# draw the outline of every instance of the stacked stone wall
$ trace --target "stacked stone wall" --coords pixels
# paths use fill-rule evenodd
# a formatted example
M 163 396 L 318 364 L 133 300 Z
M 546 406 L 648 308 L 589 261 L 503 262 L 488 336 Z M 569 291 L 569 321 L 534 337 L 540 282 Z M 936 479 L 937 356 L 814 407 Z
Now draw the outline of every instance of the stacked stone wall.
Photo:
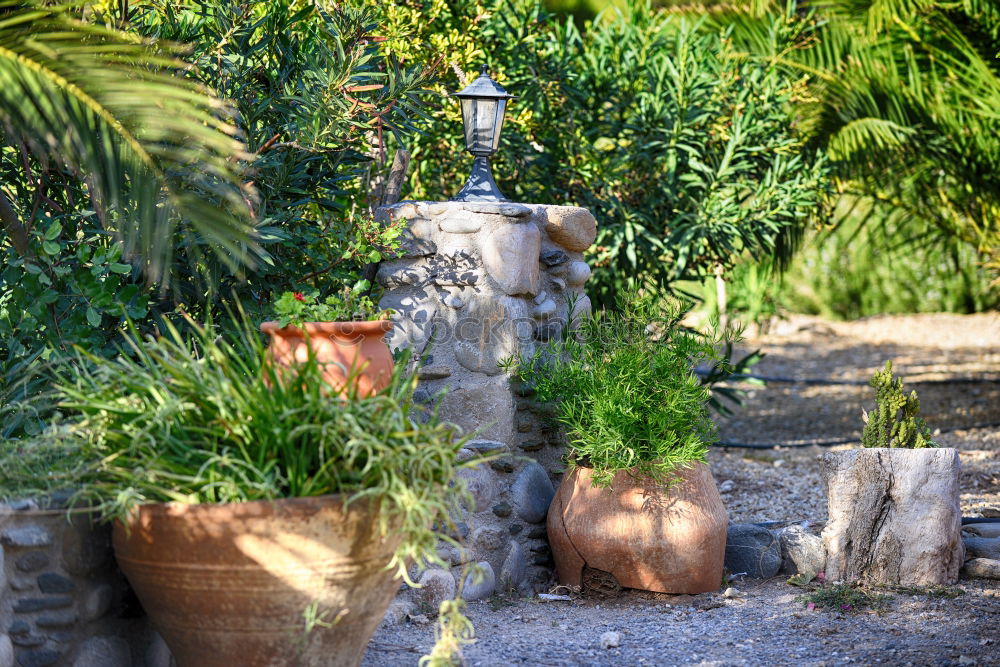
M 426 589 L 410 594 L 432 604 L 453 591 L 464 563 L 477 563 L 484 576 L 478 581 L 467 579 L 462 593 L 466 599 L 483 598 L 499 590 L 527 593 L 549 587 L 553 564 L 546 536 L 546 513 L 563 470 L 563 441 L 549 418 L 552 407 L 535 401 L 530 388 L 520 384 L 505 371 L 503 361 L 512 357 L 530 358 L 547 341 L 566 334 L 591 308 L 583 288 L 591 272 L 582 255 L 596 237 L 596 221 L 587 210 L 575 207 L 501 203 L 437 202 L 403 202 L 381 210 L 381 222 L 403 227 L 403 256 L 381 266 L 376 279 L 387 291 L 380 305 L 394 310 L 394 329 L 387 340 L 393 348 L 409 347 L 427 358 L 419 372 L 419 398 L 431 402 L 444 391 L 440 415 L 475 435 L 463 457 L 483 453 L 495 456 L 491 462 L 463 472 L 475 501 L 474 509 L 458 526 L 462 549 L 443 548 L 452 571 L 433 570 L 420 574 Z
M 40 509 L 31 500 L 11 505 L 0 505 L 0 667 L 171 667 L 171 658 L 163 640 L 154 634 L 113 558 L 109 525 L 93 522 L 91 513 L 83 511 L 68 512 L 65 508 Z

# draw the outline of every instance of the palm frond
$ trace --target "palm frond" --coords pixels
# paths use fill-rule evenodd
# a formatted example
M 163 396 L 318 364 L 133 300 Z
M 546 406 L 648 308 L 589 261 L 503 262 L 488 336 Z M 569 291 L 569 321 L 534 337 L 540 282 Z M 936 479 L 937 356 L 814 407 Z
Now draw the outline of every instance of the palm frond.
M 181 74 L 187 67 L 175 46 L 145 42 L 133 35 L 77 20 L 65 7 L 53 8 L 11 0 L 0 0 L 0 118 L 9 137 L 25 142 L 33 150 L 67 163 L 86 183 L 104 226 L 124 239 L 127 256 L 140 262 L 152 281 L 162 279 L 170 266 L 173 235 L 179 225 L 193 229 L 231 269 L 251 262 L 261 253 L 255 242 L 248 201 L 254 193 L 241 184 L 240 163 L 249 156 L 227 119 L 230 110 L 206 89 Z

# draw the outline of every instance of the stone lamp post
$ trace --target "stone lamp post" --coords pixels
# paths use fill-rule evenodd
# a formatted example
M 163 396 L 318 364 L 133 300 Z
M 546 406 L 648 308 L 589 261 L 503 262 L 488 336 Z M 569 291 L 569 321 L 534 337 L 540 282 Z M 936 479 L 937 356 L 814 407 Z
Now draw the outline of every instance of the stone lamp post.
M 508 202 L 495 190 L 487 158 L 496 149 L 503 108 L 510 96 L 484 74 L 458 96 L 463 101 L 467 142 L 479 165 L 457 198 L 449 202 L 406 201 L 378 210 L 381 223 L 404 226 L 400 256 L 382 264 L 375 279 L 386 289 L 380 307 L 394 309 L 394 327 L 387 340 L 392 348 L 410 347 L 427 358 L 419 373 L 419 396 L 428 401 L 444 390 L 440 415 L 474 436 L 465 457 L 481 451 L 499 454 L 499 459 L 464 472 L 476 504 L 459 526 L 464 548 L 450 553 L 452 571 L 430 570 L 420 576 L 425 588 L 408 592 L 409 602 L 435 602 L 454 591 L 462 562 L 477 562 L 486 575 L 481 583 L 466 582 L 463 595 L 469 600 L 489 596 L 495 589 L 540 590 L 550 582 L 552 562 L 545 530 L 546 514 L 562 472 L 560 435 L 545 418 L 552 408 L 534 401 L 530 388 L 521 386 L 501 368 L 504 359 L 517 355 L 528 356 L 590 312 L 591 305 L 583 289 L 592 272 L 581 254 L 596 240 L 596 221 L 588 210 L 576 207 Z M 483 118 L 493 133 L 476 128 Z

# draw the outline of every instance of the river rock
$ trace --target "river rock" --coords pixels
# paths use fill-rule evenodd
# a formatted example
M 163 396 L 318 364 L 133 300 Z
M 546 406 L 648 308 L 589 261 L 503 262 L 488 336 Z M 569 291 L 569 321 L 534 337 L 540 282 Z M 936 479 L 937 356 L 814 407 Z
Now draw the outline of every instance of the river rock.
M 966 551 L 966 558 L 984 558 L 1000 560 L 1000 538 L 988 538 L 965 536 L 963 540 Z
M 423 380 L 430 380 L 443 379 L 451 376 L 453 370 L 449 367 L 444 365 L 428 365 L 420 368 L 418 372 L 418 379 Z
M 472 234 L 479 231 L 483 225 L 483 219 L 475 214 L 463 214 L 459 213 L 450 215 L 439 222 L 439 226 L 442 232 L 461 234 Z
M 176 667 L 171 652 L 164 639 L 155 631 L 145 653 L 145 667 Z
M 91 637 L 82 644 L 72 667 L 131 667 L 131 654 L 128 642 L 120 637 Z
M 725 553 L 725 568 L 733 574 L 745 573 L 749 578 L 767 578 L 775 576 L 782 564 L 781 543 L 770 531 L 765 528 L 751 524 L 728 524 Z
M 428 605 L 433 609 L 437 610 L 441 602 L 455 597 L 456 583 L 454 576 L 450 572 L 437 568 L 430 568 L 422 573 L 418 580 L 419 588 L 415 589 L 420 601 Z
M 490 526 L 480 526 L 473 531 L 471 535 L 470 542 L 480 555 L 484 552 L 493 551 L 499 549 L 505 544 L 506 540 L 500 529 Z
M 555 494 L 555 490 L 545 470 L 537 462 L 529 462 L 518 475 L 512 487 L 512 495 L 513 503 L 517 516 L 524 521 L 530 523 L 540 523 L 544 521 L 549 507 Z
M 551 268 L 563 264 L 569 260 L 569 255 L 561 250 L 556 249 L 544 250 L 540 255 L 539 261 L 546 266 Z
M 0 536 L 0 541 L 3 545 L 20 548 L 45 547 L 51 544 L 51 536 L 47 530 L 39 526 L 20 526 L 8 528 Z
M 520 589 L 526 580 L 526 576 L 528 564 L 524 549 L 519 542 L 511 541 L 509 551 L 502 565 L 500 579 L 503 586 L 516 589 Z
M 95 620 L 103 616 L 110 608 L 114 597 L 112 587 L 108 584 L 102 583 L 89 590 L 83 598 L 81 606 L 81 614 L 86 622 Z
M 571 287 L 580 287 L 591 277 L 591 269 L 585 262 L 579 261 L 574 261 L 568 265 L 565 275 L 566 282 Z
M 473 512 L 482 512 L 491 506 L 496 490 L 494 476 L 488 469 L 481 465 L 474 468 L 460 470 L 456 475 L 466 481 L 468 490 L 474 501 Z
M 979 537 L 990 538 L 1000 538 L 1000 523 L 970 523 L 962 527 L 962 531 Z
M 462 598 L 467 601 L 473 601 L 487 598 L 492 595 L 495 590 L 496 584 L 495 574 L 491 565 L 488 562 L 482 561 L 475 564 L 479 571 L 478 577 L 475 572 L 470 572 L 465 579 L 462 592 Z
M 782 557 L 782 569 L 789 574 L 801 574 L 811 579 L 825 570 L 826 562 L 826 554 L 822 538 L 809 532 L 801 526 L 795 525 L 781 530 L 779 535 Z
M 962 570 L 962 574 L 967 577 L 973 578 L 1000 579 L 1000 560 L 981 558 L 975 558 L 966 562 Z
M 496 282 L 503 292 L 511 296 L 523 294 L 536 295 L 539 290 L 539 269 L 538 260 L 541 242 L 540 233 L 535 225 L 503 225 L 490 234 L 482 250 L 483 264 L 489 276 Z
M 596 220 L 588 210 L 582 208 L 566 206 L 546 206 L 543 211 L 545 230 L 554 242 L 571 251 L 581 252 L 589 248 L 596 238 Z
M 501 203 L 479 202 L 461 202 L 459 205 L 461 209 L 477 213 L 502 216 L 509 218 L 523 218 L 528 216 L 531 212 L 530 208 L 521 204 L 505 202 Z
M 13 646 L 10 639 L 6 634 L 0 633 L 0 667 L 15 667 Z

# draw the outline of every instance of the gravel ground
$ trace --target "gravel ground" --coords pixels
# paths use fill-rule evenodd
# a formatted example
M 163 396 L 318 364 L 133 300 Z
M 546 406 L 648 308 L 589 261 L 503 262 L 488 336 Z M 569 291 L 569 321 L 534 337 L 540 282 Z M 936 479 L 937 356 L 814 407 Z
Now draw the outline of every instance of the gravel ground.
M 872 390 L 862 383 L 889 358 L 909 388 L 918 389 L 924 416 L 940 444 L 959 448 L 962 465 L 962 509 L 965 516 L 1000 516 L 1000 314 L 961 316 L 936 314 L 873 318 L 844 324 L 797 316 L 776 323 L 768 333 L 747 339 L 745 349 L 760 349 L 768 355 L 753 371 L 760 375 L 792 379 L 830 379 L 860 383 L 843 385 L 773 382 L 766 389 L 752 388 L 745 402 L 731 417 L 719 421 L 722 441 L 759 445 L 762 449 L 720 448 L 711 451 L 709 461 L 717 481 L 731 490 L 722 493 L 731 521 L 825 520 L 826 507 L 817 456 L 832 447 L 783 445 L 859 439 L 861 406 L 872 403 Z M 733 582 L 734 598 L 720 592 L 694 596 L 668 596 L 628 590 L 612 600 L 581 597 L 565 603 L 500 598 L 470 603 L 468 610 L 477 632 L 477 641 L 463 650 L 467 665 L 800 665 L 882 664 L 897 665 L 1000 665 L 1000 581 L 962 579 L 950 598 L 923 591 L 889 591 L 876 610 L 807 609 L 800 597 L 807 592 L 778 579 Z M 414 665 L 433 642 L 433 624 L 406 623 L 378 630 L 362 663 L 370 667 Z M 603 648 L 601 636 L 618 632 L 618 647 Z M 940 383 L 957 377 L 980 382 Z

